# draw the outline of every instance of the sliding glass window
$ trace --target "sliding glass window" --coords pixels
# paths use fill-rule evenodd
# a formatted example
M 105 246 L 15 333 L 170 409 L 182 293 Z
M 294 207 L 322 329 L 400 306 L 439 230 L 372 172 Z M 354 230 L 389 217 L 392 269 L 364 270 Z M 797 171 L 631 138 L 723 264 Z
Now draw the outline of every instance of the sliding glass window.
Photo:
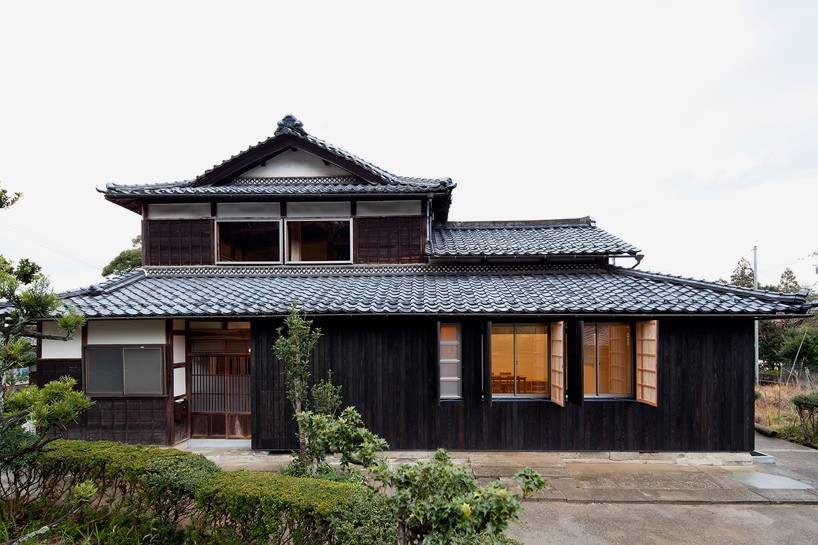
M 257 263 L 281 263 L 281 221 L 217 221 L 217 238 L 218 262 L 225 263 L 234 262 Z
M 492 394 L 501 397 L 514 397 L 518 396 L 533 397 L 548 397 L 548 324 L 498 324 L 491 327 L 491 376 Z

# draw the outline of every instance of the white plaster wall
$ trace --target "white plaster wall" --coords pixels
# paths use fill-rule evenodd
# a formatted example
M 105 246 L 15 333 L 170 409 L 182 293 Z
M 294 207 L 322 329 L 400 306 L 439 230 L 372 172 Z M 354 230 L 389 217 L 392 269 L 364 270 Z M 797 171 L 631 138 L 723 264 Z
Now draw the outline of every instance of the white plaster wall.
M 280 217 L 280 203 L 217 203 L 217 213 L 219 218 L 261 218 Z
M 343 202 L 292 202 L 287 204 L 286 213 L 288 218 L 293 218 L 304 217 L 311 218 L 334 217 L 349 217 L 351 213 L 351 204 L 348 200 Z
M 70 341 L 46 340 L 42 340 L 42 359 L 80 359 L 82 356 L 82 337 L 80 329 L 76 329 L 74 337 Z M 59 329 L 54 321 L 43 322 L 43 333 L 55 335 L 64 335 L 64 332 Z
M 243 174 L 242 177 L 297 177 L 330 176 L 348 175 L 349 172 L 333 164 L 326 165 L 322 159 L 308 152 L 298 150 L 283 153 L 269 160 L 266 164 L 255 168 Z
M 211 205 L 208 203 L 181 203 L 177 204 L 148 204 L 148 219 L 199 219 L 211 217 Z
M 89 345 L 110 344 L 165 344 L 165 320 L 106 320 L 102 321 L 88 321 L 88 332 L 87 340 Z
M 173 375 L 173 386 L 174 396 L 186 395 L 186 372 L 185 368 L 175 368 Z
M 173 363 L 184 363 L 186 360 L 185 339 L 185 335 L 173 335 Z
M 421 201 L 417 200 L 407 200 L 403 201 L 358 201 L 356 209 L 356 214 L 361 217 L 372 216 L 416 216 L 421 214 Z

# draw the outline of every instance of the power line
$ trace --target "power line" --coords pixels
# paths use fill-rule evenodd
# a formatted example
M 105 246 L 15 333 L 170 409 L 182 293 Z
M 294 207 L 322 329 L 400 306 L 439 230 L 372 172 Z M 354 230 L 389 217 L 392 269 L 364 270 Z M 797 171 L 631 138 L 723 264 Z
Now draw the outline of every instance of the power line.
M 0 218 L 0 224 L 6 229 L 25 239 L 51 251 L 55 253 L 84 265 L 97 271 L 101 270 L 102 266 L 92 261 L 87 259 L 83 256 L 69 251 L 64 248 L 54 243 L 31 234 L 25 230 Z

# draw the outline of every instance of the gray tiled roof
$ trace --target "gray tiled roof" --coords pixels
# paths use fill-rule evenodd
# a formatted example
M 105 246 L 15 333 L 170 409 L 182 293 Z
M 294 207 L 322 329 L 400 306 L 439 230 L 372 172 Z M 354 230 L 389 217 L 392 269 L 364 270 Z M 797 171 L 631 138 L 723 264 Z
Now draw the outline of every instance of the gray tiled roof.
M 278 122 L 278 126 L 273 136 L 247 149 L 217 165 L 196 178 L 200 180 L 213 170 L 227 163 L 238 156 L 265 145 L 277 137 L 284 135 L 290 135 L 299 139 L 303 140 L 346 160 L 374 174 L 389 184 L 394 184 L 398 185 L 409 184 L 433 185 L 442 188 L 455 186 L 450 178 L 443 178 L 437 179 L 408 177 L 395 175 L 360 158 L 340 148 L 307 133 L 303 128 L 303 123 L 291 115 L 287 115 Z
M 356 156 L 305 132 L 302 123 L 290 115 L 279 121 L 275 135 L 246 149 L 208 170 L 193 180 L 159 184 L 124 185 L 111 183 L 107 184 L 104 193 L 109 196 L 212 195 L 286 195 L 360 193 L 407 193 L 450 190 L 456 186 L 450 178 L 416 178 L 395 175 Z M 242 156 L 269 145 L 276 145 L 272 141 L 284 135 L 288 135 L 317 147 L 374 175 L 381 183 L 375 183 L 353 176 L 337 176 L 306 178 L 248 178 L 236 177 L 225 180 L 217 180 L 218 185 L 204 180 L 211 172 L 238 159 Z
M 285 314 L 294 299 L 301 309 L 310 314 L 488 314 L 621 315 L 636 314 L 669 315 L 678 314 L 767 315 L 804 312 L 811 305 L 805 302 L 806 293 L 783 295 L 612 267 L 477 265 L 435 265 L 420 264 L 399 266 L 259 267 L 202 266 L 198 267 L 146 267 L 107 284 L 63 295 L 64 302 L 75 306 L 89 318 L 112 317 L 258 316 Z
M 447 223 L 434 229 L 431 244 L 427 246 L 427 254 L 433 257 L 488 256 L 607 255 L 637 255 L 639 249 L 597 227 L 590 217 L 567 220 L 556 220 L 536 222 L 477 222 Z
M 441 187 L 435 182 L 425 182 L 421 181 L 410 183 L 375 185 L 354 176 L 324 176 L 326 177 L 260 178 L 235 178 L 226 184 L 214 185 L 193 186 L 193 181 L 188 181 L 166 184 L 123 185 L 109 183 L 106 187 L 106 194 L 114 196 L 159 196 L 212 195 L 221 196 L 225 195 L 258 196 L 272 195 L 363 194 L 407 194 L 433 191 Z

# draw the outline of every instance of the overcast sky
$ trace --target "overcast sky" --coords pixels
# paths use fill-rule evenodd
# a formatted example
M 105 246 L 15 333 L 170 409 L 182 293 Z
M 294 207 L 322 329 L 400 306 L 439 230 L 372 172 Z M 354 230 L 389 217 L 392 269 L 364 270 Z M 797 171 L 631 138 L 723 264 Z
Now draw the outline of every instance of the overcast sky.
M 41 264 L 59 291 L 100 282 L 99 270 L 139 233 L 140 217 L 108 202 L 95 190 L 110 182 L 133 184 L 191 179 L 222 160 L 272 135 L 280 118 L 293 113 L 308 132 L 399 175 L 452 178 L 457 184 L 450 220 L 518 220 L 593 216 L 600 227 L 643 249 L 642 269 L 711 280 L 728 277 L 741 256 L 752 260 L 752 247 L 758 245 L 760 282 L 776 283 L 784 267 L 792 268 L 803 285 L 816 282 L 818 158 L 818 2 L 563 2 L 354 2 L 74 2 L 4 2 L 0 8 L 0 181 L 4 188 L 25 194 L 18 204 L 0 213 L 0 253 L 11 259 L 27 257 Z

